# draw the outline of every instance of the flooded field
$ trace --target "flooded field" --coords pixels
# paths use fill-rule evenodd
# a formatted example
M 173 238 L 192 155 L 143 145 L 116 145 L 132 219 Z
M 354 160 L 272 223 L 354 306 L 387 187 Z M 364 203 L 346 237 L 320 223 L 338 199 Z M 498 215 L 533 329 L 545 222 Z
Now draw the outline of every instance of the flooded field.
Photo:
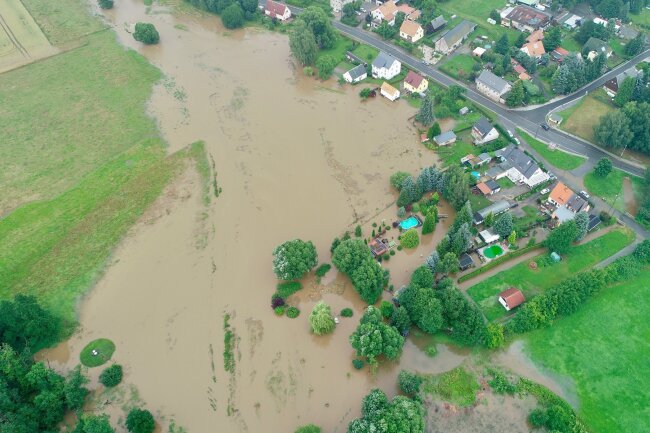
M 435 374 L 455 368 L 465 360 L 470 352 L 438 344 L 438 355 L 431 359 L 422 350 L 431 340 L 408 339 L 400 363 L 384 363 L 376 375 L 352 369 L 354 353 L 348 341 L 364 306 L 346 279 L 333 270 L 318 284 L 310 274 L 303 282 L 304 289 L 289 300 L 303 312 L 297 319 L 277 318 L 269 306 L 276 280 L 271 268 L 271 250 L 285 240 L 296 238 L 313 240 L 322 262 L 329 262 L 331 240 L 361 223 L 367 237 L 374 223 L 395 221 L 394 195 L 387 178 L 398 169 L 414 173 L 435 162 L 435 155 L 418 143 L 417 133 L 407 120 L 415 113 L 406 103 L 391 103 L 382 98 L 361 103 L 357 89 L 303 77 L 291 61 L 286 36 L 254 29 L 226 32 L 216 17 L 178 16 L 161 7 L 146 8 L 140 0 L 123 0 L 105 15 L 123 44 L 140 52 L 167 76 L 156 88 L 148 108 L 173 152 L 196 140 L 205 140 L 222 194 L 205 207 L 197 174 L 191 171 L 169 188 L 115 252 L 113 262 L 97 285 L 80 304 L 80 330 L 70 341 L 42 355 L 56 365 L 75 365 L 82 347 L 93 338 L 110 338 L 118 346 L 113 359 L 125 366 L 125 382 L 134 385 L 148 408 L 192 432 L 290 432 L 298 425 L 314 422 L 329 432 L 345 432 L 349 421 L 358 416 L 361 399 L 372 387 L 380 387 L 390 395 L 396 393 L 396 377 L 400 368 Z M 420 264 L 445 233 L 454 212 L 443 203 L 440 211 L 449 215 L 417 250 L 398 252 L 385 266 L 391 270 L 391 282 L 397 289 L 408 282 L 411 271 Z M 355 309 L 354 318 L 343 318 L 332 336 L 317 337 L 310 334 L 307 318 L 314 304 L 323 298 L 337 314 L 344 306 Z M 140 46 L 127 32 L 137 20 L 155 23 L 162 40 L 158 46 Z M 235 371 L 228 374 L 223 364 L 225 314 L 235 335 Z

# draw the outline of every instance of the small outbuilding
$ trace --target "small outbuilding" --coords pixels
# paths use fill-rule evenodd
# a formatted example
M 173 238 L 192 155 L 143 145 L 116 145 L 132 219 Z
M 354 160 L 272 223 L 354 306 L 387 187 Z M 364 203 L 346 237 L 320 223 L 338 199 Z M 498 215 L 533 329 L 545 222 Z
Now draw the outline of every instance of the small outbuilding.
M 461 271 L 463 271 L 473 266 L 474 262 L 472 258 L 469 254 L 465 253 L 464 253 L 460 255 L 459 260 L 459 267 Z
M 451 130 L 443 133 L 434 137 L 434 142 L 439 146 L 444 146 L 455 143 L 457 139 L 457 135 Z
M 508 311 L 509 311 L 525 302 L 525 298 L 522 292 L 518 289 L 514 287 L 510 287 L 510 288 L 500 293 L 498 299 L 500 304 Z
M 388 82 L 384 82 L 381 87 L 380 94 L 385 97 L 391 101 L 393 101 L 397 100 L 400 96 L 400 91 L 394 87 L 389 84 Z
M 490 244 L 499 240 L 501 238 L 496 234 L 494 233 L 489 230 L 484 230 L 478 233 L 480 237 L 486 244 Z

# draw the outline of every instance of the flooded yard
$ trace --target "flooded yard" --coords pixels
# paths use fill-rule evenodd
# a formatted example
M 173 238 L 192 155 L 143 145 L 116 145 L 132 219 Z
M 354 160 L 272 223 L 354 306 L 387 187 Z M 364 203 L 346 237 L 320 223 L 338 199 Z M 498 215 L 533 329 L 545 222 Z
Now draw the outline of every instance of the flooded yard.
M 346 432 L 348 422 L 359 415 L 361 399 L 374 386 L 396 394 L 396 377 L 401 367 L 432 375 L 455 368 L 469 356 L 469 351 L 437 343 L 438 355 L 430 359 L 423 350 L 428 343 L 413 337 L 407 341 L 399 364 L 386 362 L 376 374 L 352 369 L 353 350 L 348 340 L 365 306 L 346 279 L 333 269 L 318 284 L 311 274 L 289 302 L 302 310 L 299 318 L 276 317 L 269 303 L 277 282 L 271 268 L 271 250 L 285 240 L 299 238 L 315 242 L 321 263 L 330 261 L 330 241 L 359 224 L 368 238 L 372 223 L 396 221 L 395 193 L 387 180 L 397 169 L 416 173 L 435 162 L 435 154 L 420 145 L 417 132 L 407 120 L 415 113 L 406 103 L 391 103 L 382 98 L 361 102 L 355 88 L 303 77 L 291 61 L 286 35 L 254 29 L 225 31 L 215 16 L 179 16 L 155 5 L 148 10 L 139 0 L 123 0 L 105 15 L 123 44 L 138 51 L 164 72 L 166 78 L 156 87 L 148 108 L 173 152 L 197 140 L 204 140 L 222 193 L 208 207 L 203 203 L 199 176 L 192 170 L 170 187 L 116 251 L 112 263 L 99 283 L 80 303 L 80 331 L 69 341 L 42 355 L 55 366 L 74 366 L 85 343 L 99 337 L 111 338 L 118 347 L 112 359 L 125 366 L 125 381 L 138 389 L 140 399 L 153 411 L 193 432 L 242 432 L 293 431 L 297 425 L 314 422 L 329 432 Z M 398 288 L 407 283 L 411 273 L 435 247 L 453 219 L 453 211 L 443 203 L 439 210 L 450 217 L 438 224 L 434 234 L 423 237 L 419 249 L 399 252 L 382 265 L 391 270 L 391 284 Z M 334 334 L 318 338 L 309 332 L 308 316 L 314 304 L 323 298 L 337 315 L 346 306 L 354 309 L 355 317 L 341 318 Z M 153 22 L 162 36 L 158 46 L 142 46 L 126 31 L 137 21 Z M 230 374 L 223 369 L 224 317 L 227 313 L 235 339 L 235 371 Z M 100 371 L 90 372 L 95 381 Z M 396 229 L 387 234 L 396 238 Z

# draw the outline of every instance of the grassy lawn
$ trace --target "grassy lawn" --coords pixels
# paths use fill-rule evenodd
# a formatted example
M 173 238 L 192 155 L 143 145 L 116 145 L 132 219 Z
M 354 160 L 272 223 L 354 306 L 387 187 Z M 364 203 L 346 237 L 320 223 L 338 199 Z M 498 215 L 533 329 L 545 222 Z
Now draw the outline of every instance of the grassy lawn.
M 375 48 L 364 44 L 360 44 L 352 51 L 355 55 L 369 63 L 371 63 L 375 59 L 379 52 L 380 51 Z
M 507 189 L 512 187 L 515 186 L 514 182 L 512 182 L 509 178 L 505 177 L 502 178 L 497 180 L 497 182 L 502 189 Z
M 80 352 L 80 360 L 83 365 L 87 367 L 96 367 L 102 365 L 111 359 L 116 347 L 114 343 L 110 340 L 101 338 L 103 339 L 98 339 L 91 342 Z M 92 353 L 95 351 L 96 355 Z
M 331 55 L 340 62 L 346 61 L 345 53 L 352 49 L 353 43 L 351 40 L 337 33 L 336 36 L 336 40 L 334 45 L 332 48 L 325 50 L 320 50 L 317 55 L 317 59 L 324 55 Z
M 560 376 L 567 376 L 573 379 L 580 402 L 579 413 L 591 431 L 603 433 L 636 432 L 646 431 L 650 417 L 650 375 L 645 373 L 650 352 L 650 321 L 646 319 L 650 313 L 650 298 L 647 294 L 647 286 L 650 279 L 650 270 L 646 270 L 637 277 L 606 290 L 583 306 L 574 314 L 558 321 L 551 327 L 531 333 L 526 339 L 527 343 L 526 350 L 534 361 Z
M 633 23 L 645 28 L 646 29 L 650 29 L 650 10 L 643 8 L 640 14 L 635 14 L 629 13 L 628 17 Z
M 89 36 L 87 45 L 7 73 L 0 75 L 0 135 L 1 171 L 2 207 L 9 212 L 0 222 L 0 299 L 9 299 L 20 292 L 35 295 L 47 307 L 73 325 L 77 300 L 98 278 L 113 248 L 161 192 L 164 187 L 186 164 L 187 157 L 204 156 L 202 144 L 193 146 L 189 150 L 166 157 L 165 145 L 158 136 L 155 122 L 145 115 L 144 107 L 154 83 L 161 74 L 137 53 L 123 49 L 108 31 Z
M 473 210 L 477 211 L 483 209 L 488 206 L 492 204 L 492 202 L 488 199 L 482 195 L 470 194 L 469 196 L 469 200 Z
M 453 117 L 457 120 L 454 130 L 456 132 L 465 130 L 472 127 L 483 115 L 482 113 L 477 110 L 470 104 L 466 105 L 471 108 L 473 111 L 463 116 L 458 115 Z
M 470 40 L 479 35 L 485 35 L 496 41 L 504 33 L 508 34 L 510 41 L 513 42 L 517 39 L 519 32 L 515 30 L 506 28 L 498 25 L 493 26 L 485 22 L 489 15 L 490 11 L 494 9 L 502 9 L 506 3 L 501 0 L 486 0 L 482 1 L 468 0 L 456 0 L 441 4 L 441 8 L 446 11 L 445 18 L 449 18 L 453 14 L 459 15 L 458 17 L 470 20 L 479 25 L 477 29 L 469 39 Z M 453 28 L 451 22 L 448 28 Z
M 594 143 L 594 126 L 598 124 L 600 117 L 614 110 L 613 104 L 605 102 L 603 96 L 605 92 L 601 89 L 591 93 L 575 105 L 566 110 L 558 113 L 564 120 L 561 125 L 561 129 L 583 138 Z
M 426 376 L 423 382 L 423 389 L 424 393 L 439 397 L 444 400 L 459 406 L 465 407 L 470 406 L 476 401 L 476 394 L 479 389 L 479 385 L 474 375 L 466 370 L 462 366 L 436 376 Z
M 90 7 L 88 3 L 84 0 L 59 0 L 55 1 L 47 0 L 21 0 L 25 7 L 34 18 L 50 42 L 54 45 L 60 45 L 68 42 L 73 41 L 107 27 L 101 21 L 89 15 Z
M 459 139 L 457 142 L 452 144 L 448 146 L 438 147 L 438 153 L 441 158 L 444 165 L 456 165 L 460 164 L 460 159 L 468 154 L 472 153 L 476 150 L 474 146 L 463 141 Z
M 582 45 L 574 39 L 571 33 L 565 33 L 560 46 L 570 52 L 575 52 L 579 53 L 582 49 Z
M 440 66 L 440 70 L 454 78 L 459 79 L 467 77 L 472 71 L 473 65 L 477 63 L 472 56 L 465 54 L 459 54 L 452 57 Z
M 471 287 L 467 292 L 479 305 L 488 319 L 493 320 L 504 316 L 506 312 L 497 300 L 497 295 L 502 291 L 512 286 L 519 288 L 527 298 L 531 297 L 557 284 L 563 280 L 604 260 L 631 243 L 634 239 L 633 232 L 623 229 L 619 229 L 607 233 L 586 243 L 574 247 L 572 251 L 563 257 L 561 262 L 532 271 L 528 266 L 529 261 L 522 262 Z M 537 257 L 545 257 L 546 253 Z
M 584 183 L 587 190 L 591 195 L 599 197 L 611 205 L 614 199 L 617 199 L 614 207 L 620 211 L 625 213 L 625 203 L 622 195 L 617 198 L 616 197 L 622 190 L 624 177 L 629 176 L 637 203 L 642 201 L 643 179 L 628 174 L 615 168 L 607 177 L 603 178 L 595 175 L 593 171 L 584 176 Z
M 585 158 L 573 155 L 562 151 L 558 149 L 554 150 L 550 150 L 546 144 L 534 138 L 520 129 L 517 129 L 518 134 L 522 137 L 525 142 L 530 146 L 547 161 L 555 167 L 564 170 L 572 170 L 580 166 L 585 162 Z

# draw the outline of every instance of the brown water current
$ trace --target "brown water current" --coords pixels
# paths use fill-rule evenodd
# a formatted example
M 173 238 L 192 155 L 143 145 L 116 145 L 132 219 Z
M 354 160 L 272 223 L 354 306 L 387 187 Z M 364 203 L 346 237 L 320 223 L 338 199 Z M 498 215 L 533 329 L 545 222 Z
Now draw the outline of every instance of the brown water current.
M 435 374 L 458 366 L 469 353 L 438 344 L 438 356 L 429 359 L 412 339 L 407 342 L 399 364 L 386 362 L 375 375 L 351 368 L 354 353 L 348 341 L 364 306 L 345 278 L 332 270 L 318 285 L 312 276 L 305 277 L 304 288 L 289 301 L 303 311 L 297 319 L 277 318 L 269 306 L 276 281 L 271 268 L 271 250 L 286 239 L 310 239 L 316 244 L 321 262 L 330 262 L 329 246 L 333 238 L 361 223 L 367 236 L 373 222 L 395 221 L 395 196 L 387 180 L 392 171 L 403 170 L 415 173 L 434 162 L 435 155 L 418 143 L 417 132 L 407 120 L 415 113 L 406 103 L 391 103 L 382 98 L 361 103 L 357 88 L 306 78 L 292 64 L 286 35 L 253 29 L 226 32 L 214 16 L 173 14 L 161 7 L 146 8 L 139 0 L 121 0 L 105 15 L 123 44 L 138 51 L 164 72 L 166 78 L 156 87 L 148 108 L 169 144 L 170 154 L 196 140 L 204 140 L 223 193 L 205 208 L 197 175 L 189 173 L 170 188 L 115 252 L 113 262 L 100 281 L 80 304 L 80 331 L 69 341 L 43 355 L 54 364 L 74 366 L 85 343 L 104 336 L 117 344 L 114 360 L 125 366 L 126 382 L 135 385 L 145 406 L 193 432 L 290 432 L 298 425 L 313 422 L 328 432 L 345 432 L 349 421 L 359 415 L 361 397 L 376 386 L 393 395 L 396 391 L 396 375 L 401 367 Z M 447 230 L 448 222 L 444 220 L 416 251 L 398 253 L 383 265 L 391 270 L 391 283 L 399 289 Z M 318 338 L 309 332 L 308 313 L 320 298 L 329 303 L 336 314 L 344 307 L 354 307 L 355 317 L 342 319 L 333 335 Z M 162 38 L 158 46 L 144 46 L 134 41 L 128 31 L 137 21 L 154 22 Z M 236 341 L 234 374 L 223 370 L 224 314 L 229 314 Z M 453 217 L 453 211 L 445 206 L 440 211 Z

